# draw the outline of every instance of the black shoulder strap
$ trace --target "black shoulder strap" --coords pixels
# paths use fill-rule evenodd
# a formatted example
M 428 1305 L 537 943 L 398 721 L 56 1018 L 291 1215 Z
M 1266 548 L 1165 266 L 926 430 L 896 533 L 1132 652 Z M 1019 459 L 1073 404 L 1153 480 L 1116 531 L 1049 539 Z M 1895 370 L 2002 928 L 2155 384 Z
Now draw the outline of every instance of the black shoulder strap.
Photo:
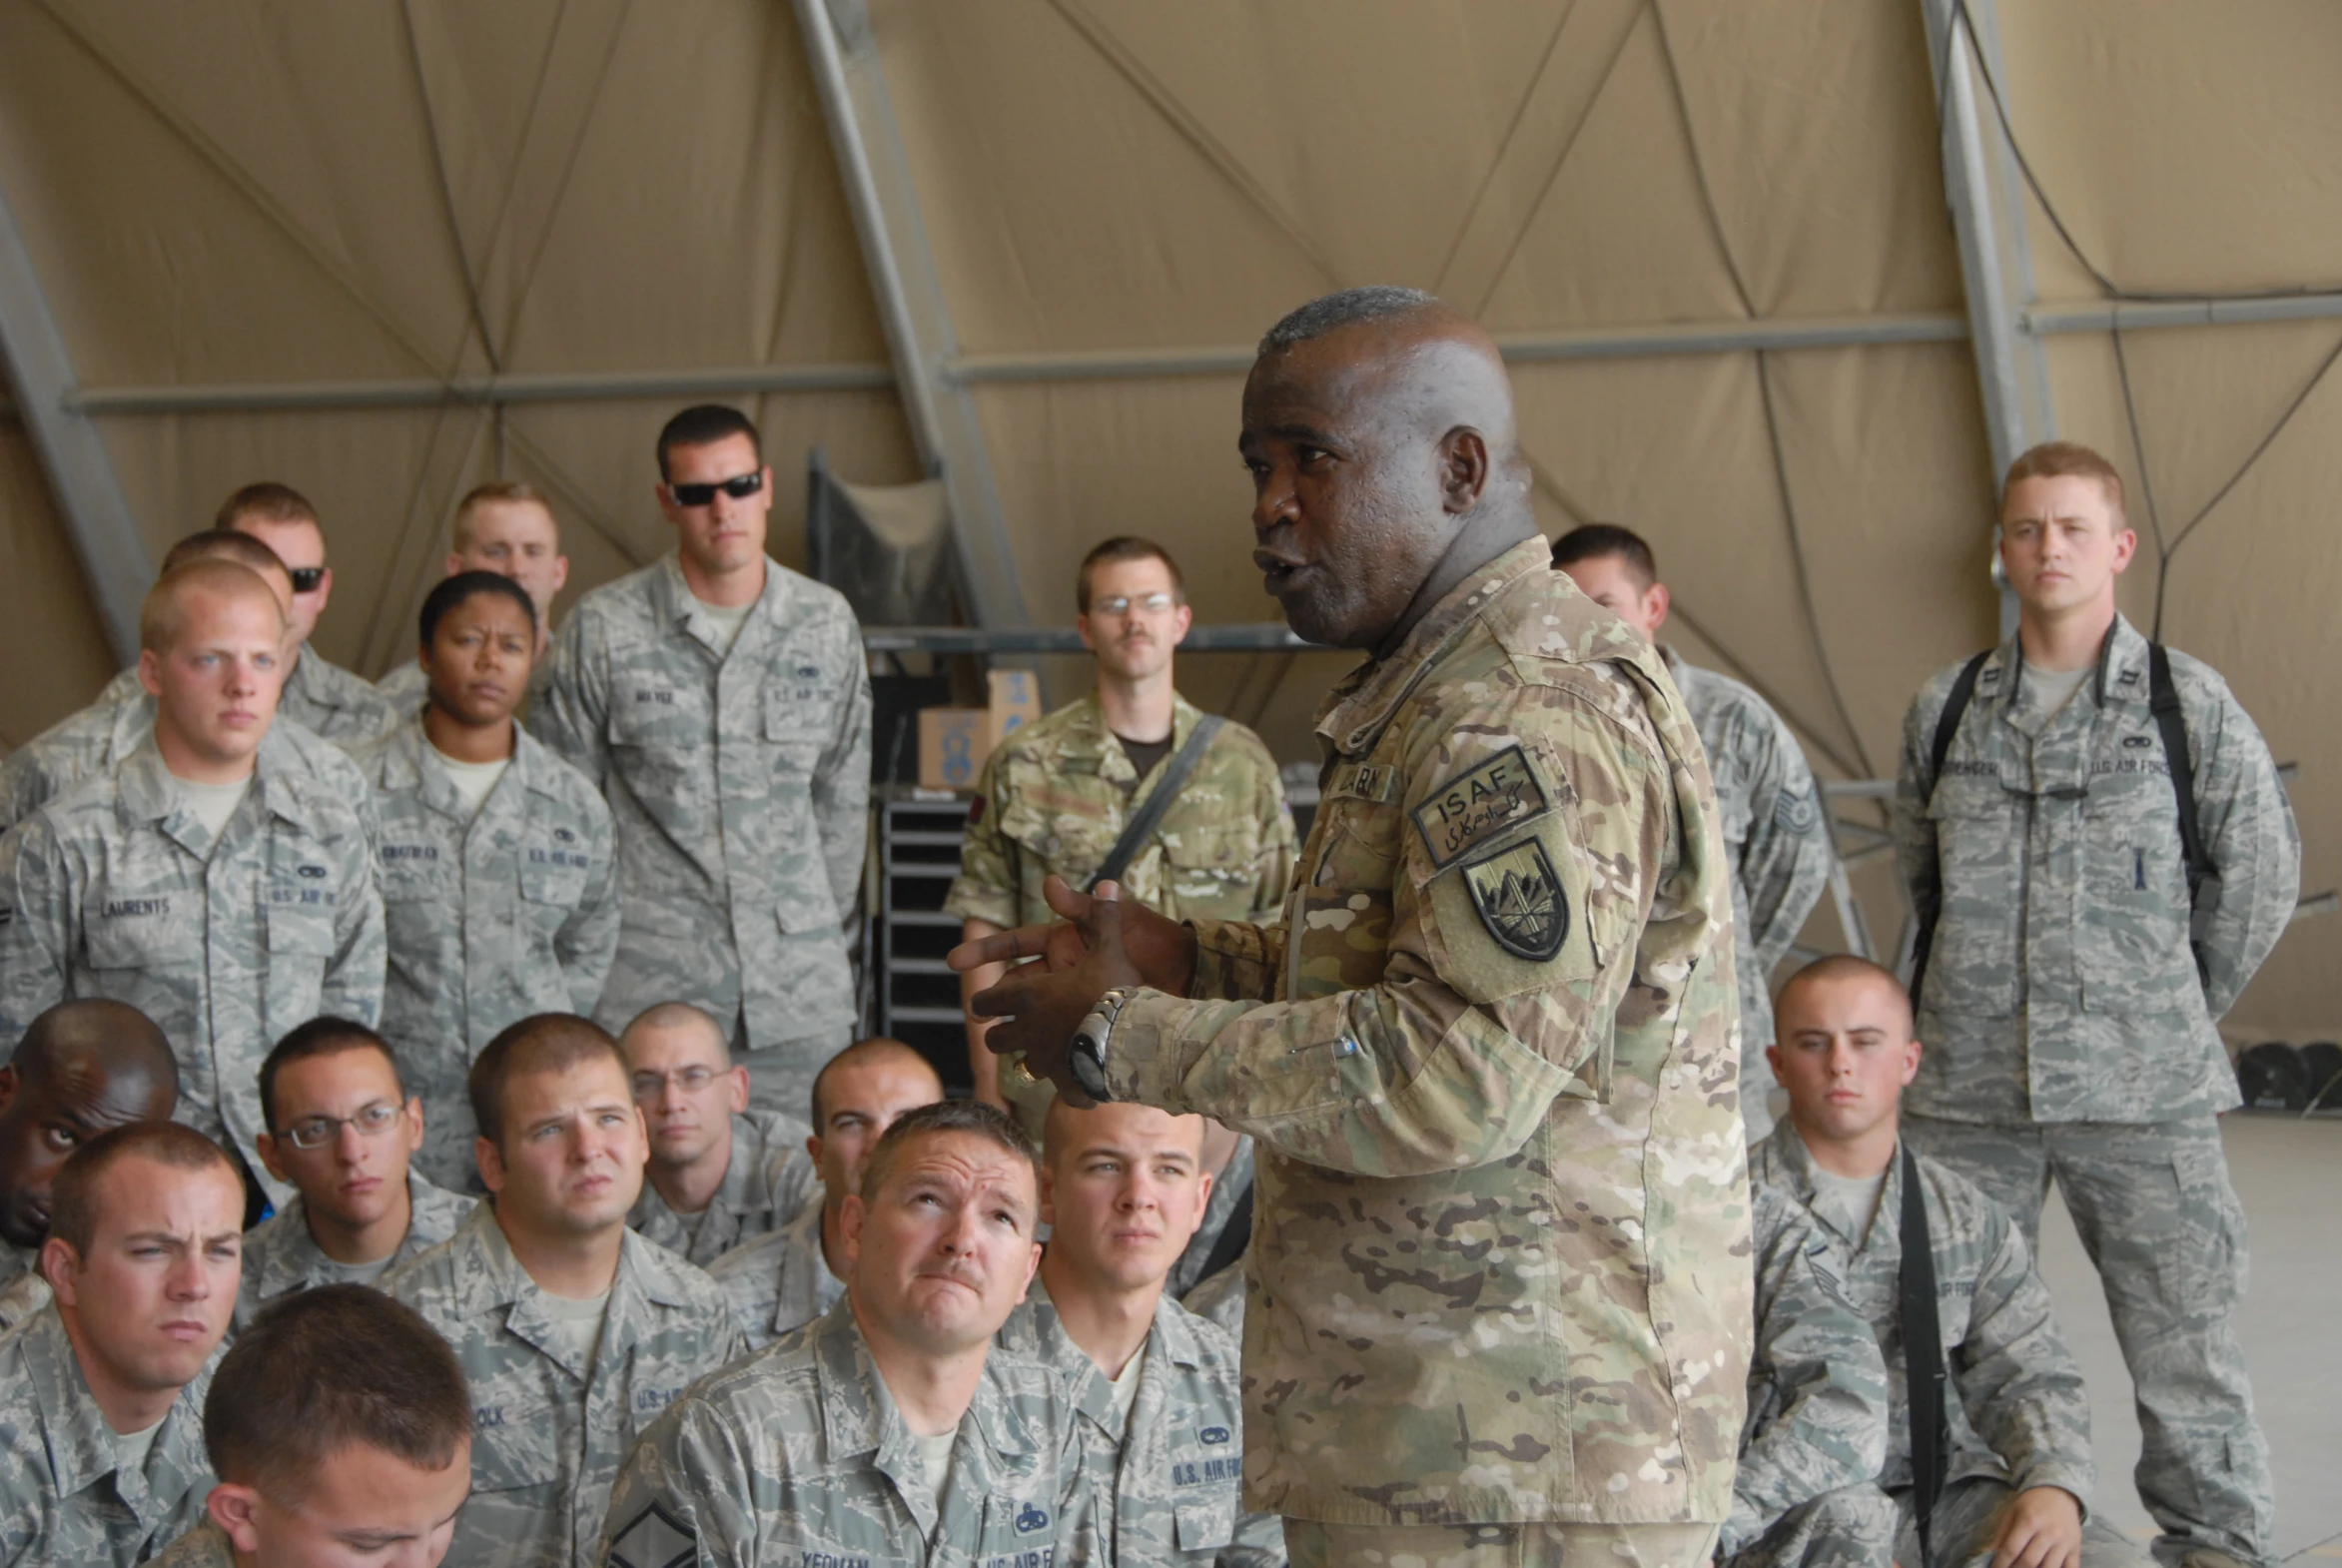
M 1902 1171 L 1900 1300 L 1906 1366 L 1915 1514 L 1923 1568 L 1932 1568 L 1929 1519 L 1949 1477 L 1950 1437 L 1945 1385 L 1948 1373 L 1942 1342 L 1936 1272 L 1921 1180 L 1915 1157 L 1907 1146 L 1901 1150 Z
M 1973 656 L 1962 665 L 1941 711 L 1932 738 L 1930 771 L 1925 782 L 1924 800 L 1932 801 L 1965 710 L 1969 706 L 1981 668 L 1993 650 L 1988 649 Z M 1925 900 L 1925 906 L 1918 911 L 1908 991 L 1916 1007 L 1920 997 L 1940 908 L 1940 894 Z
M 1101 866 L 1084 888 L 1085 893 L 1102 881 L 1119 880 L 1129 864 L 1151 837 L 1225 720 L 1219 715 L 1206 715 L 1197 722 L 1186 741 L 1168 763 L 1165 773 L 1145 803 L 1131 817 Z
M 2184 718 L 2171 673 L 2167 649 L 2159 643 L 2149 642 L 2150 710 L 2158 729 L 2176 799 L 2179 831 L 2187 875 L 2191 907 L 2213 870 L 2202 842 L 2192 766 Z
M 1233 1263 L 1244 1254 L 1251 1234 L 1253 1213 L 1253 1184 L 1248 1180 L 1229 1211 L 1225 1223 L 1216 1237 L 1195 1277 L 1198 1283 Z

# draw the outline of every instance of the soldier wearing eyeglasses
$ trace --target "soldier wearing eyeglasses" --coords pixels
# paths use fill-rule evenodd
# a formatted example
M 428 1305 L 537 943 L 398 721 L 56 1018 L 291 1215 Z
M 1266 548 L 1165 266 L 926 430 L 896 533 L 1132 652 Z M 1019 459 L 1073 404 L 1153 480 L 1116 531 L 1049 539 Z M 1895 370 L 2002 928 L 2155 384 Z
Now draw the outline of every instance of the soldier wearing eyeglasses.
M 552 672 L 530 727 L 604 791 L 614 817 L 623 921 L 616 956 L 594 1017 L 615 1031 L 657 1002 L 685 1000 L 719 1020 L 742 1055 L 756 1105 L 789 1110 L 806 1105 L 815 1071 L 849 1039 L 857 1011 L 845 936 L 859 890 L 867 831 L 871 697 L 858 623 L 842 595 L 770 560 L 765 551 L 772 478 L 754 425 L 734 408 L 705 404 L 679 412 L 658 435 L 659 505 L 676 534 L 675 552 L 582 598 L 555 639 Z
M 260 1096 L 269 1131 L 259 1138 L 259 1151 L 271 1174 L 300 1194 L 245 1236 L 244 1269 L 234 1322 L 241 1331 L 269 1301 L 320 1285 L 348 1282 L 372 1285 L 393 1265 L 448 1238 L 475 1200 L 434 1184 L 409 1167 L 422 1142 L 425 1116 L 421 1101 L 406 1094 L 391 1050 L 380 1035 L 353 1021 L 324 1016 L 296 1028 L 277 1044 L 260 1072 Z

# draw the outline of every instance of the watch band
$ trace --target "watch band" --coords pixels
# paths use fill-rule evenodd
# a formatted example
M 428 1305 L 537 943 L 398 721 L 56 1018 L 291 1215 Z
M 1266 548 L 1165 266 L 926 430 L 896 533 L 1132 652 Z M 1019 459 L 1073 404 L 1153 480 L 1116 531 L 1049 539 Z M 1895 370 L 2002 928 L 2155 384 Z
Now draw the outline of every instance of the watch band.
M 1106 993 L 1077 1029 L 1069 1050 L 1068 1071 L 1086 1096 L 1099 1103 L 1110 1103 L 1114 1098 L 1109 1089 L 1106 1068 L 1113 1027 L 1130 996 L 1128 988 L 1117 988 Z

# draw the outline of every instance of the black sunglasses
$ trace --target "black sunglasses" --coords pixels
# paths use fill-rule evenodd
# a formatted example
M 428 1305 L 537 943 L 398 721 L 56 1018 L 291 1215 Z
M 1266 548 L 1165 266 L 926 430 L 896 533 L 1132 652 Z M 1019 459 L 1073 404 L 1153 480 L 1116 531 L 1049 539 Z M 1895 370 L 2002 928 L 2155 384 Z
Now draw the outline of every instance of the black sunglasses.
M 302 594 L 316 591 L 321 584 L 327 568 L 323 566 L 287 568 L 295 593 Z
M 710 505 L 719 490 L 735 499 L 743 499 L 759 492 L 763 486 L 763 476 L 761 470 L 710 483 L 667 484 L 668 495 L 676 506 L 689 508 Z

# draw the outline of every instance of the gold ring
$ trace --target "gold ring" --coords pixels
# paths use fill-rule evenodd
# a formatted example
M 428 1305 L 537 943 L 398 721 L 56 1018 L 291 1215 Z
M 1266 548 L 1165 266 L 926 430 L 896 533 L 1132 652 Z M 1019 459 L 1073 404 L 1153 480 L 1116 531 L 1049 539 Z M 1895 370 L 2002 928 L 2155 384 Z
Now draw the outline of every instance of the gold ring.
M 1040 1081 L 1030 1071 L 1023 1056 L 1019 1055 L 1008 1062 L 1003 1070 L 1005 1074 L 1013 1074 L 1021 1083 L 1010 1086 L 1021 1089 L 1039 1088 Z

